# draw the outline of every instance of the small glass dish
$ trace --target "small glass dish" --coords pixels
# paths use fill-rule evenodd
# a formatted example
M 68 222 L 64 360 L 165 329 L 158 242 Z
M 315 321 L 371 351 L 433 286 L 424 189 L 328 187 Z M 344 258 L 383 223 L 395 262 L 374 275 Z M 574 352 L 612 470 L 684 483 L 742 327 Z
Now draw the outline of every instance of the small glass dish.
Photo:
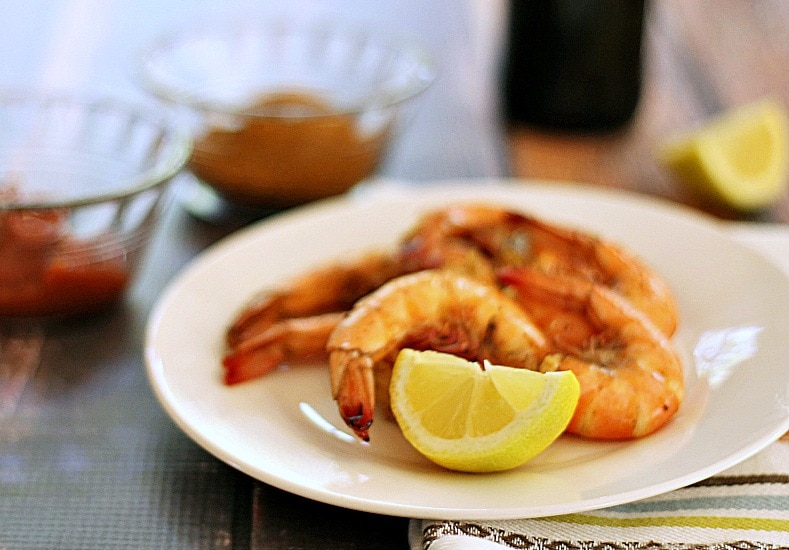
M 403 120 L 407 119 L 413 99 L 430 85 L 435 75 L 433 64 L 419 49 L 379 39 L 374 30 L 352 30 L 322 21 L 284 20 L 277 19 L 190 29 L 161 40 L 144 54 L 140 75 L 146 88 L 158 97 L 177 106 L 195 136 L 194 150 L 189 166 L 192 174 L 222 197 L 239 206 L 276 210 L 340 194 L 376 172 Z
M 34 317 L 85 314 L 109 307 L 123 296 L 133 278 L 158 219 L 167 203 L 167 185 L 186 163 L 191 152 L 191 136 L 167 118 L 115 100 L 93 100 L 33 93 L 0 93 L 0 317 Z

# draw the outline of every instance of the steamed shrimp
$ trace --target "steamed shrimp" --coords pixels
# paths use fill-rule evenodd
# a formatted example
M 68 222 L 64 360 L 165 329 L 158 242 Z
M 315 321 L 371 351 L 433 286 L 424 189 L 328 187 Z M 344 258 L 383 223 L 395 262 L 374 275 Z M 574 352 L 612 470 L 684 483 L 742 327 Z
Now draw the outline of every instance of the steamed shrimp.
M 356 300 L 401 273 L 401 268 L 394 256 L 383 252 L 370 252 L 353 261 L 332 263 L 301 275 L 282 288 L 260 294 L 236 316 L 226 333 L 226 353 L 223 359 L 224 379 L 227 384 L 240 383 L 268 373 L 284 362 L 295 364 L 325 361 L 328 357 L 325 347 L 328 336 L 344 312 L 350 309 Z
M 448 250 L 457 255 L 457 250 L 463 248 L 476 250 L 494 268 L 528 266 L 555 277 L 576 277 L 604 285 L 620 293 L 649 316 L 654 323 L 669 337 L 674 332 L 677 322 L 677 308 L 672 294 L 666 283 L 645 264 L 622 247 L 584 232 L 554 225 L 507 209 L 483 204 L 462 204 L 434 211 L 423 217 L 417 225 L 403 240 L 401 254 L 414 263 L 426 267 L 443 265 Z
M 561 360 L 556 363 L 544 363 L 558 370 L 571 370 L 578 377 L 582 395 L 567 431 L 594 439 L 628 439 L 648 435 L 666 424 L 677 411 L 684 396 L 684 379 L 680 360 L 665 334 L 641 311 L 620 295 L 603 286 L 574 278 L 555 278 L 530 268 L 506 268 L 501 273 L 502 278 L 516 290 L 518 303 L 528 311 L 550 341 L 551 352 L 560 354 Z
M 430 349 L 454 354 L 469 360 L 488 360 L 494 363 L 537 370 L 547 351 L 547 342 L 545 337 L 518 305 L 496 288 L 450 271 L 425 270 L 394 279 L 358 301 L 330 335 L 327 346 L 329 359 L 332 393 L 344 422 L 361 438 L 367 441 L 374 414 L 376 396 L 388 404 L 388 386 L 394 361 L 398 352 L 405 347 L 422 350 Z
M 281 320 L 319 315 L 349 310 L 358 299 L 395 277 L 408 273 L 440 266 L 426 263 L 413 255 L 396 252 L 370 251 L 356 259 L 345 262 L 333 262 L 303 273 L 282 287 L 275 290 L 262 292 L 256 297 L 236 316 L 226 333 L 226 341 L 229 347 L 235 347 L 241 342 L 268 329 Z M 494 269 L 479 252 L 471 249 L 454 249 L 447 244 L 440 267 L 457 270 L 479 280 L 493 283 L 495 279 Z
M 397 276 L 424 269 L 423 265 L 394 253 L 370 252 L 353 261 L 330 264 L 305 273 L 278 290 L 261 293 L 236 316 L 226 334 L 227 352 L 223 361 L 224 379 L 227 384 L 240 383 L 266 374 L 284 362 L 296 364 L 320 361 L 327 358 L 325 347 L 330 332 L 339 319 L 339 313 L 348 311 L 357 300 Z M 465 274 L 477 280 L 495 284 L 494 268 L 475 250 L 447 250 L 442 267 Z
M 232 347 L 254 335 L 263 332 L 280 320 L 346 311 L 361 297 L 390 279 L 403 273 L 397 259 L 392 254 L 385 252 L 368 252 L 357 259 L 347 262 L 334 262 L 304 273 L 278 289 L 261 293 L 234 319 L 226 334 L 227 344 Z
M 239 314 L 227 332 L 227 354 L 223 362 L 227 383 L 236 383 L 265 374 L 284 361 L 299 363 L 323 359 L 316 351 L 326 344 L 332 318 L 324 314 L 346 311 L 360 298 L 397 276 L 433 268 L 450 269 L 490 285 L 500 286 L 496 272 L 503 267 L 530 266 L 554 277 L 573 277 L 606 285 L 625 296 L 646 313 L 668 336 L 673 332 L 677 321 L 676 306 L 667 285 L 645 265 L 620 247 L 581 232 L 547 224 L 530 217 L 498 207 L 478 204 L 467 204 L 438 209 L 427 214 L 405 235 L 397 249 L 390 252 L 370 252 L 353 261 L 328 265 L 306 273 L 279 289 L 262 295 Z

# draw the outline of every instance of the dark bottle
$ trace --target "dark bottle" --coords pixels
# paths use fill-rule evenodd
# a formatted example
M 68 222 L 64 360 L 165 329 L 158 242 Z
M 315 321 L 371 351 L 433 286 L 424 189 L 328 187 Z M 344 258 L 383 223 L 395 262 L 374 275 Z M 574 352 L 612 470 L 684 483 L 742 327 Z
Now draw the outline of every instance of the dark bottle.
M 641 88 L 641 50 L 645 0 L 510 0 L 508 40 L 504 62 L 504 109 L 507 120 L 512 123 L 520 122 L 549 127 L 577 130 L 610 130 L 622 126 L 632 118 L 639 100 Z

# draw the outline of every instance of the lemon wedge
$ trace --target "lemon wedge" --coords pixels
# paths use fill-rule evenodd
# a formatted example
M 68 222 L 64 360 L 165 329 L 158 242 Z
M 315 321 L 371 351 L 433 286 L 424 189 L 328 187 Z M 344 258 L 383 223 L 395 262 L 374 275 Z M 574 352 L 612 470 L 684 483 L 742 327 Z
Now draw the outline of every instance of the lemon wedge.
M 579 383 L 572 372 L 564 371 L 544 373 L 489 364 L 481 365 L 444 353 L 404 349 L 397 356 L 390 385 L 391 408 L 406 439 L 425 457 L 448 469 L 469 472 L 489 472 L 505 470 L 520 466 L 544 450 L 562 434 L 572 417 L 580 395 Z
M 694 191 L 704 198 L 740 211 L 755 211 L 770 205 L 782 194 L 789 176 L 787 114 L 780 103 L 766 99 L 740 107 L 712 120 L 699 129 L 666 143 L 658 152 L 658 159 Z

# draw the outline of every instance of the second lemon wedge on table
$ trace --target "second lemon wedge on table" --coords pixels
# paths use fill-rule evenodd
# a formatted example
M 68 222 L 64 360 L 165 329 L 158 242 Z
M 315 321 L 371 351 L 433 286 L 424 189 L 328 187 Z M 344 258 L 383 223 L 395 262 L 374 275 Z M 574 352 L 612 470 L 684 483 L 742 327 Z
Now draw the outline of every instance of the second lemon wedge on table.
M 699 129 L 668 142 L 658 152 L 659 158 L 679 179 L 705 198 L 741 211 L 752 211 L 764 208 L 779 198 L 789 181 L 789 142 L 786 112 L 780 103 L 767 99 L 732 110 L 709 122 Z
M 394 367 L 390 387 L 391 406 L 398 423 L 406 439 L 427 458 L 449 469 L 471 472 L 487 472 L 511 469 L 524 463 L 544 450 L 563 433 L 576 408 L 580 392 L 579 384 L 574 374 L 570 371 L 543 373 L 488 364 L 484 366 L 444 353 L 404 349 L 399 354 Z

